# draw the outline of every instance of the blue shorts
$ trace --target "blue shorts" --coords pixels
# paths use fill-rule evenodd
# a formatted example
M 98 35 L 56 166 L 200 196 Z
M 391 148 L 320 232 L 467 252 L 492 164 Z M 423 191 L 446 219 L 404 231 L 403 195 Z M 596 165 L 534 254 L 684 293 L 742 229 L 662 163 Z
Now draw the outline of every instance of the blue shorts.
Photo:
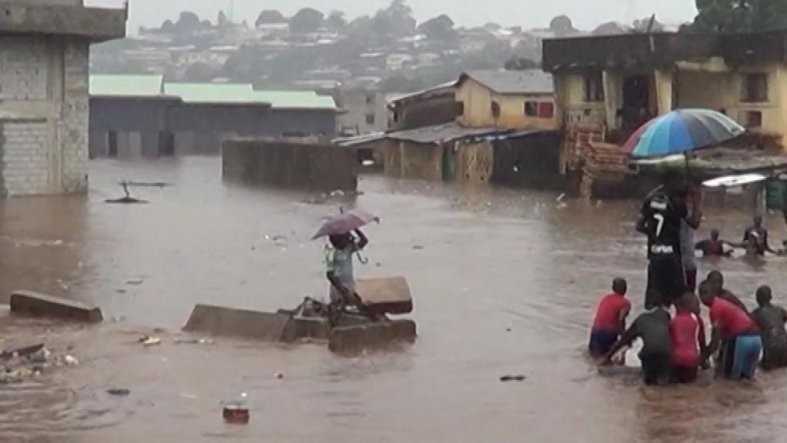
M 742 378 L 753 379 L 757 368 L 762 350 L 762 343 L 760 334 L 750 334 L 736 337 L 724 341 L 721 358 L 723 367 L 723 373 L 726 378 L 737 380 Z
M 604 356 L 610 351 L 619 338 L 619 333 L 614 331 L 597 330 L 593 330 L 590 337 L 589 350 L 592 356 Z

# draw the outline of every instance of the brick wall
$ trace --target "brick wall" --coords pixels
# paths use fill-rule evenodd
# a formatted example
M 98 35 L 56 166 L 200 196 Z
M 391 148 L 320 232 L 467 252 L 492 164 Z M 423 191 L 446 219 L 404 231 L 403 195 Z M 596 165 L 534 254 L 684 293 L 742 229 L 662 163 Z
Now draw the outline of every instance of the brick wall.
M 24 121 L 6 122 L 1 124 L 2 134 L 2 146 L 3 170 L 0 193 L 4 196 L 23 194 L 27 191 L 46 190 L 49 182 L 49 170 L 48 141 L 49 133 L 46 121 Z
M 7 196 L 60 193 L 85 192 L 87 188 L 88 131 L 88 40 L 51 36 L 0 36 L 0 195 Z

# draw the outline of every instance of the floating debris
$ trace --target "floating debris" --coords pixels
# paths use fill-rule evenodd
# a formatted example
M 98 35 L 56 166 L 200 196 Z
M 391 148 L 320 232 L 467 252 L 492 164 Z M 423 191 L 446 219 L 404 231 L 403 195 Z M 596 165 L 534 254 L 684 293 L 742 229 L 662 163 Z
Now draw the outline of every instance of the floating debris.
M 106 391 L 109 395 L 118 396 L 126 396 L 130 395 L 130 391 L 129 389 L 121 388 L 111 388 L 113 389 L 109 389 Z
M 526 380 L 526 376 L 522 375 L 507 375 L 500 377 L 500 381 L 503 382 L 521 382 Z

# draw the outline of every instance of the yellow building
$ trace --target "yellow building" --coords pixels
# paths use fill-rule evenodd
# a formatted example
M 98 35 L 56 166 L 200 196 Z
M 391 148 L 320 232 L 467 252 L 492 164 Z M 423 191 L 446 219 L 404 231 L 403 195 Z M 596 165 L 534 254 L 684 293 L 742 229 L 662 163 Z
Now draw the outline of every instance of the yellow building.
M 470 71 L 461 76 L 456 90 L 457 120 L 460 125 L 466 127 L 486 127 L 517 130 L 526 129 L 553 130 L 559 127 L 554 96 L 554 85 L 551 75 L 540 70 L 526 70 L 524 71 Z
M 706 108 L 722 111 L 743 125 L 764 144 L 775 144 L 783 147 L 787 117 L 787 33 L 782 32 L 737 35 L 723 34 L 636 34 L 545 40 L 543 52 L 543 68 L 554 75 L 560 122 L 566 128 L 579 125 L 599 125 L 604 127 L 610 140 L 620 142 L 650 118 L 681 108 Z

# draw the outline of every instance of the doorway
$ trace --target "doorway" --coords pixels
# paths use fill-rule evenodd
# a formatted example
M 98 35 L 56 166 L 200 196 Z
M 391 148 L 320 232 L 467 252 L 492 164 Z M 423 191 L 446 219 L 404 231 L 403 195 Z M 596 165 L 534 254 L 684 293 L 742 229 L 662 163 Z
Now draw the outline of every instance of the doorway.
M 171 157 L 175 155 L 175 140 L 174 133 L 167 131 L 159 132 L 158 149 L 158 155 L 162 157 Z
M 645 75 L 636 75 L 628 77 L 624 80 L 623 89 L 622 129 L 627 133 L 633 132 L 653 117 L 650 107 L 651 100 L 650 93 L 652 82 L 651 76 Z
M 118 135 L 116 131 L 108 131 L 108 149 L 107 156 L 111 158 L 116 158 L 118 155 Z

